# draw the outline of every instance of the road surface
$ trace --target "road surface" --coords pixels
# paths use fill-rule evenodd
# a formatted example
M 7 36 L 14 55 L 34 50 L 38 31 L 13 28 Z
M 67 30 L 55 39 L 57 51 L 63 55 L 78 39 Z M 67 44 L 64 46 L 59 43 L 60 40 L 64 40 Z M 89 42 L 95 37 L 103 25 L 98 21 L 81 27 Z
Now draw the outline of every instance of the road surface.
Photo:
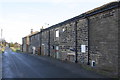
M 0 80 L 2 77 L 2 53 L 0 53 Z
M 79 64 L 65 62 L 58 60 L 55 59 L 50 57 L 45 56 L 41 56 L 30 54 L 20 53 L 12 52 L 12 50 L 8 48 L 6 48 L 5 52 L 3 54 L 3 61 L 2 59 L 3 65 L 3 70 L 2 77 L 5 78 L 102 78 L 104 77 L 93 72 L 85 70 L 82 68 L 81 68 Z

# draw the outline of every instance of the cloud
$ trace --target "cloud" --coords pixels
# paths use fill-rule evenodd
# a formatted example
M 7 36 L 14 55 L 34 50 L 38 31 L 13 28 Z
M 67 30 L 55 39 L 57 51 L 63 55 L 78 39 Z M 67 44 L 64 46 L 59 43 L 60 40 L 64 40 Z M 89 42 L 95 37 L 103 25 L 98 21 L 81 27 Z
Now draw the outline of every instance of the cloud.
M 41 2 L 54 3 L 76 3 L 89 2 L 98 2 L 98 0 L 0 0 L 0 2 L 39 2 L 43 3 Z M 116 0 L 99 0 L 99 2 L 105 2 L 114 1 L 118 1 Z
M 46 22 L 53 25 L 60 22 L 75 16 L 75 15 L 79 15 L 82 12 L 84 12 L 96 7 L 97 6 L 101 6 L 101 4 L 110 2 L 115 0 L 82 0 L 0 0 L 0 2 L 10 3 L 11 5 L 7 4 L 5 5 L 5 9 L 3 5 L 4 12 L 1 11 L 2 10 L 2 7 L 0 3 L 0 7 L 0 28 L 3 28 L 4 32 L 3 35 L 6 39 L 8 41 L 13 41 L 13 42 L 17 41 L 21 43 L 21 38 L 29 34 L 31 28 L 35 30 L 35 31 L 40 29 L 41 26 L 47 26 L 43 23 L 47 23 Z M 31 5 L 31 7 L 27 5 L 30 3 L 31 3 L 31 2 L 36 3 L 53 3 L 51 4 L 47 4 L 49 5 L 43 4 L 39 6 L 38 5 L 36 6 Z M 23 5 L 19 7 L 20 3 L 18 6 L 16 6 L 17 1 L 19 4 L 19 2 L 24 3 L 28 3 L 28 4 L 24 4 L 26 5 L 24 7 Z M 5 14 L 1 14 L 1 13 L 2 12 L 2 13 L 5 12 L 3 13 Z M 15 3 L 16 5 L 13 5 Z M 12 2 L 13 4 L 11 4 Z M 9 6 L 11 7 L 8 7 Z
M 73 2 L 75 0 L 1 0 L 1 2 L 52 2 L 56 3 L 65 2 Z M 82 0 L 78 0 L 76 1 L 80 1 Z
M 1 0 L 1 2 L 60 2 L 64 0 L 62 0 Z

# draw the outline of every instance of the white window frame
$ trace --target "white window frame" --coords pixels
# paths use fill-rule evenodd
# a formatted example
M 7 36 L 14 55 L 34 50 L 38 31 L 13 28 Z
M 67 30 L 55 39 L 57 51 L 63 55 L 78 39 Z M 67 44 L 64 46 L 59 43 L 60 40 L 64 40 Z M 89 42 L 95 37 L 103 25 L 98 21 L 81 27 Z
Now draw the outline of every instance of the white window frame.
M 55 36 L 58 37 L 59 37 L 59 30 L 56 30 L 55 32 Z
M 65 30 L 65 28 L 63 28 L 62 31 L 63 33 Z

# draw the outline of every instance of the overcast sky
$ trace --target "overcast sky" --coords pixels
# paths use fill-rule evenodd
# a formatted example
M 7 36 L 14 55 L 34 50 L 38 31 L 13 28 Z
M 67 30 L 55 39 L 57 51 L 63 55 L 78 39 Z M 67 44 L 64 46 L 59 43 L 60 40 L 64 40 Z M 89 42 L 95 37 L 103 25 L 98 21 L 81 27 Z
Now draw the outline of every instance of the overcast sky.
M 50 26 L 61 22 L 76 16 L 80 15 L 80 14 L 95 8 L 107 3 L 111 2 L 112 1 L 117 1 L 115 0 L 0 0 L 0 29 L 3 29 L 3 38 L 4 38 L 9 42 L 15 42 L 22 43 L 22 37 L 23 37 L 29 34 L 31 29 L 33 29 L 35 31 L 39 31 L 42 26 L 45 28 Z M 50 25 L 47 25 L 48 24 Z

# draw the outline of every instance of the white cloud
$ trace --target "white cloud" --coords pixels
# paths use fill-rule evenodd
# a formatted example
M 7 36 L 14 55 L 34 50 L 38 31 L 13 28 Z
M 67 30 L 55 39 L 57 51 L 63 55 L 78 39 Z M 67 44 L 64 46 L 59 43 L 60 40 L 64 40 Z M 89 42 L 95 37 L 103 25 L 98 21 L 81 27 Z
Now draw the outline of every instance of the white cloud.
M 56 3 L 65 2 L 73 2 L 74 0 L 1 0 L 1 2 L 52 2 Z M 75 0 L 77 1 L 83 1 L 81 0 Z
M 0 2 L 48 2 L 52 3 L 50 2 L 55 3 L 75 3 L 88 2 L 105 2 L 114 1 L 118 1 L 116 0 L 98 0 L 100 1 L 96 0 L 1 0 Z
M 11 41 L 15 42 L 16 41 L 20 43 L 22 42 L 22 38 L 30 33 L 30 29 L 32 29 L 32 27 L 35 31 L 39 31 L 41 26 L 46 26 L 45 23 L 51 24 L 53 25 L 65 20 L 71 18 L 80 14 L 82 14 L 79 12 L 85 12 L 93 8 L 93 7 L 96 8 L 96 3 L 98 7 L 104 4 L 105 3 L 111 2 L 112 1 L 116 1 L 114 0 L 83 0 L 0 0 L 0 2 L 34 2 L 38 3 L 38 2 L 42 3 L 42 2 L 55 4 L 56 5 L 50 8 L 46 8 L 30 7 L 30 9 L 27 7 L 28 8 L 17 12 L 16 13 L 16 8 L 15 10 L 13 9 L 15 13 L 10 12 L 7 10 L 5 11 L 7 11 L 4 16 L 4 19 L 3 17 L 1 13 L 2 13 L 2 8 L 0 4 L 0 28 L 3 28 L 3 37 L 5 37 L 7 41 Z M 92 4 L 95 4 L 92 8 L 91 7 Z M 42 9 L 48 9 L 46 11 Z M 28 11 L 31 10 L 33 12 L 30 12 Z M 51 9 L 51 13 L 49 9 Z M 55 9 L 52 8 L 55 7 Z M 27 11 L 24 10 L 29 10 Z M 48 7 L 47 5 L 46 7 Z M 63 4 L 65 5 L 62 5 Z M 58 7 L 59 6 L 61 7 Z M 60 10 L 57 10 L 58 9 Z M 69 13 L 71 14 L 68 14 Z
M 9 19 L 0 19 L 0 25 L 1 23 L 0 28 L 1 29 L 2 27 L 3 31 L 3 38 L 4 38 L 9 42 L 16 42 L 16 41 L 20 43 L 22 43 L 22 37 L 23 37 L 29 34 L 30 33 L 30 29 L 32 29 L 32 27 L 35 31 L 40 30 L 40 29 L 39 25 L 34 23 L 30 23 L 26 21 L 22 20 L 24 21 L 18 20 L 15 21 L 13 18 L 13 20 L 8 18 Z

